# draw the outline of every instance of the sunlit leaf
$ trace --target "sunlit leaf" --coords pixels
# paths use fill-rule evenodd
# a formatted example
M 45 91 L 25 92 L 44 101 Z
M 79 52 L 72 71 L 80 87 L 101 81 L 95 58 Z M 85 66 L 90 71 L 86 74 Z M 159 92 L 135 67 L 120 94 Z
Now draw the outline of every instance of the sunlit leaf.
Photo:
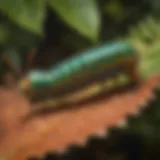
M 45 14 L 45 0 L 0 0 L 0 8 L 1 12 L 8 16 L 10 19 L 22 27 L 32 32 L 34 32 L 38 34 L 42 34 L 42 26 Z
M 96 0 L 49 0 L 50 3 L 49 3 L 52 8 L 59 14 L 64 21 L 75 29 L 80 33 L 93 41 L 97 41 L 99 35 L 100 25 L 100 15 L 98 7 L 95 1 Z
M 149 48 L 147 53 L 146 51 L 146 56 L 142 57 L 141 62 L 142 60 L 140 68 L 142 73 L 145 77 L 149 77 L 153 75 L 158 73 L 159 75 L 160 71 L 160 64 L 159 66 L 160 60 L 160 53 L 159 55 L 160 50 L 160 46 L 158 45 L 154 47 L 149 50 Z

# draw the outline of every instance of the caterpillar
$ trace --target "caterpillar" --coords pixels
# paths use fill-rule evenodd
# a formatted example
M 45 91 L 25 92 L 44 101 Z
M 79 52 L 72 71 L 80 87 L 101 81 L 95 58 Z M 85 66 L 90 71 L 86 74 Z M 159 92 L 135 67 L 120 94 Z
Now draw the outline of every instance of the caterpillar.
M 52 95 L 52 99 L 58 99 L 62 97 L 59 101 L 63 101 L 65 99 L 71 99 L 67 101 L 73 101 L 75 100 L 73 95 L 82 94 L 83 92 L 83 96 L 86 90 L 87 92 L 87 86 L 93 86 L 90 88 L 95 88 L 95 84 L 106 81 L 115 77 L 122 75 L 122 74 L 134 81 L 136 81 L 138 77 L 137 69 L 136 69 L 138 61 L 138 57 L 137 50 L 130 44 L 125 41 L 116 41 L 118 42 L 113 42 L 85 51 L 82 53 L 68 59 L 63 62 L 55 67 L 47 71 L 33 71 L 28 75 L 27 79 L 28 77 L 27 85 L 24 86 L 27 88 L 31 88 L 32 94 L 32 99 L 34 96 L 34 92 L 37 97 L 37 93 L 41 98 L 49 97 L 47 96 Z
M 65 60 L 61 63 L 54 67 L 53 67 L 46 71 L 36 70 L 31 71 L 25 78 L 21 80 L 20 85 L 21 89 L 28 95 L 29 95 L 31 100 L 36 101 L 43 101 L 38 105 L 45 106 L 50 106 L 55 107 L 63 104 L 75 102 L 80 101 L 86 99 L 90 96 L 93 96 L 98 94 L 104 90 L 110 90 L 115 85 L 124 85 L 128 83 L 140 81 L 141 77 L 138 69 L 140 56 L 139 56 L 148 43 L 141 47 L 137 47 L 133 43 L 130 38 L 126 40 L 120 40 L 101 45 L 85 51 L 76 55 Z M 124 78 L 126 83 L 120 80 Z

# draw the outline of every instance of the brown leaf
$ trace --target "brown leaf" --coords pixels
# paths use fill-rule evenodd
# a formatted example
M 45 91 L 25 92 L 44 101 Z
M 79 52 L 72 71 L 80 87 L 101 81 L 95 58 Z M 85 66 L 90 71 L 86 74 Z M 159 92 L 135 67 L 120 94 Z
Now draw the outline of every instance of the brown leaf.
M 26 115 L 29 109 L 29 106 L 25 100 L 18 94 L 16 95 L 14 90 L 8 90 L 0 89 L 0 104 L 9 110 L 10 111 L 5 111 L 2 106 L 0 114 L 5 114 L 6 116 L 1 117 L 1 123 L 11 132 L 6 132 L 6 136 L 2 136 L 0 140 L 0 154 L 10 156 L 9 160 L 26 160 L 26 157 L 34 155 L 38 156 L 42 156 L 46 152 L 50 150 L 57 151 L 61 151 L 65 150 L 68 145 L 75 143 L 84 145 L 88 137 L 92 135 L 103 136 L 106 130 L 114 126 L 123 125 L 126 119 L 126 116 L 130 114 L 137 114 L 140 107 L 144 107 L 147 106 L 147 100 L 153 98 L 153 94 L 152 92 L 153 88 L 159 85 L 159 76 L 150 79 L 144 83 L 138 88 L 127 92 L 112 96 L 109 99 L 105 98 L 99 101 L 84 105 L 83 107 L 77 109 L 71 108 L 73 109 L 64 110 L 60 112 L 52 113 L 42 116 L 36 116 L 25 124 L 23 124 L 20 117 Z

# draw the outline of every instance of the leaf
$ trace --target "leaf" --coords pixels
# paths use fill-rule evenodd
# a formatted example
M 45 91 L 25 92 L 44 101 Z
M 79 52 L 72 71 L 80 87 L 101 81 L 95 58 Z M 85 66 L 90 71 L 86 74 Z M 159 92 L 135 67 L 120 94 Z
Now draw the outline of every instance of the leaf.
M 160 64 L 159 66 L 160 60 L 160 56 L 159 51 L 160 53 L 160 47 L 158 42 L 157 45 L 153 46 L 153 48 L 147 50 L 149 51 L 146 51 L 146 55 L 141 58 L 141 61 L 140 70 L 143 75 L 143 76 L 148 77 L 149 77 L 158 73 L 159 75 L 160 71 Z
M 84 36 L 92 40 L 93 41 L 97 41 L 99 35 L 100 25 L 100 15 L 98 7 L 94 0 L 49 0 L 49 3 L 52 8 L 57 12 L 66 23 L 75 29 Z
M 25 29 L 35 33 L 38 34 L 42 34 L 42 28 L 45 12 L 45 0 L 0 0 L 0 8 L 1 12 L 8 16 L 10 19 Z

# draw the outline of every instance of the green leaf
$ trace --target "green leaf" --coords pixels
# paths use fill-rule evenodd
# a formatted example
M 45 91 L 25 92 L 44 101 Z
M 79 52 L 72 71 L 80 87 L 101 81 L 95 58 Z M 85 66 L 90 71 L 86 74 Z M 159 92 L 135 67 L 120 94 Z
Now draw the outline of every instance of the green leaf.
M 95 1 L 96 0 L 49 0 L 49 3 L 52 8 L 57 12 L 66 23 L 75 29 L 84 36 L 88 38 L 93 41 L 97 41 L 99 36 L 100 24 L 100 15 L 98 7 Z
M 160 47 L 158 42 L 156 43 L 158 44 L 152 47 L 146 51 L 146 54 L 141 57 L 141 61 L 140 70 L 145 77 L 149 77 L 158 73 L 159 75 L 160 71 L 160 64 L 159 66 L 160 60 Z
M 45 0 L 0 0 L 0 11 L 6 15 L 13 21 L 25 29 L 35 33 L 38 34 L 42 34 L 42 28 L 45 12 Z

